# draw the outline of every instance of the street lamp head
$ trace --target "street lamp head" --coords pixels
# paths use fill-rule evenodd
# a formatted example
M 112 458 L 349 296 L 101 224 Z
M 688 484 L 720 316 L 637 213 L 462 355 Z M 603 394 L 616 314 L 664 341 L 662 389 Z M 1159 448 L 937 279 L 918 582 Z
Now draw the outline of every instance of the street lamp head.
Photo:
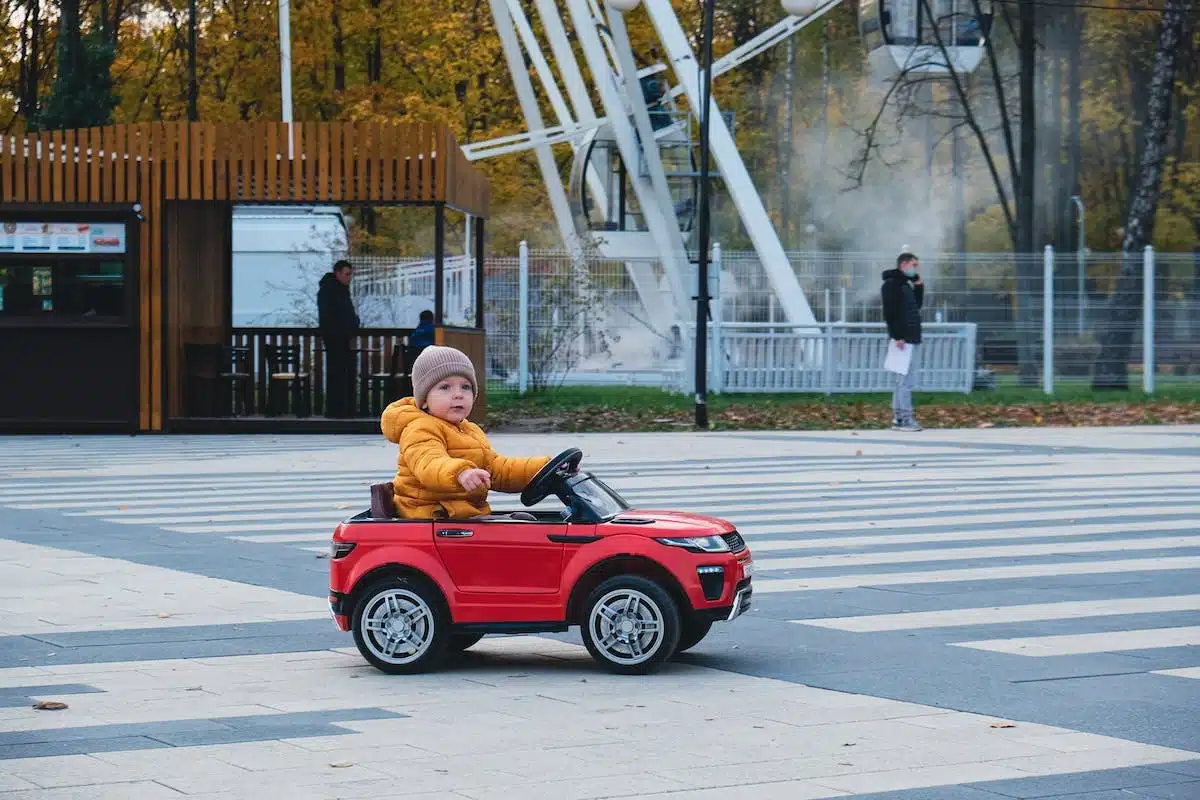
M 826 0 L 781 0 L 781 4 L 785 12 L 790 15 L 803 18 L 808 16 L 815 12 L 818 8 L 824 4 Z
M 607 5 L 619 12 L 626 13 L 635 10 L 639 5 L 641 0 L 606 0 Z

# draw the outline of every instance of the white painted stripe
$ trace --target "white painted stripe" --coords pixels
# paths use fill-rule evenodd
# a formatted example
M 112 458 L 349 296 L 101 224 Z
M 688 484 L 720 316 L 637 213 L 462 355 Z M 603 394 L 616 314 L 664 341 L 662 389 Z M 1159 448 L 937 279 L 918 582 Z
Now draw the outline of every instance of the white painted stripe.
M 130 501 L 117 506 L 111 505 L 86 511 L 63 512 L 68 516 L 87 517 L 111 517 L 111 521 L 143 521 L 136 518 L 145 515 L 150 522 L 173 513 L 191 512 L 201 517 L 204 512 L 264 511 L 270 500 L 272 505 L 280 503 L 281 491 L 276 491 L 256 498 L 255 502 L 231 503 L 215 498 L 203 502 L 165 503 L 161 500 L 151 501 Z M 369 507 L 369 498 L 363 498 L 360 493 L 325 494 L 307 491 L 300 495 L 310 500 L 296 501 L 289 499 L 285 503 L 288 510 L 313 509 L 337 510 L 356 509 L 361 510 Z
M 1022 526 L 1018 528 L 1001 527 L 950 533 L 942 532 L 911 534 L 890 534 L 790 539 L 781 538 L 759 539 L 764 534 L 805 533 L 806 525 L 791 531 L 778 527 L 771 527 L 759 533 L 753 528 L 737 526 L 756 557 L 760 553 L 848 546 L 894 545 L 911 543 L 973 541 L 1062 537 L 1074 537 L 1143 531 L 1184 531 L 1190 533 L 1198 530 L 1197 522 L 1190 520 L 1178 520 L 1076 525 Z
M 1152 674 L 1156 674 L 1168 676 L 1195 679 L 1200 680 L 1200 667 L 1191 667 L 1193 668 L 1170 669 L 1153 671 Z
M 332 536 L 333 530 L 324 533 L 304 534 L 274 534 L 229 536 L 228 539 L 260 543 L 301 543 L 322 541 L 328 543 Z M 328 546 L 324 548 L 316 548 L 322 551 L 328 550 Z
M 1101 600 L 954 609 L 924 612 L 911 612 L 832 618 L 791 620 L 791 623 L 861 633 L 925 629 L 1065 619 L 1074 619 L 1149 613 L 1162 613 L 1184 611 L 1200 611 L 1200 595 L 1174 596 Z
M 274 511 L 268 508 L 263 508 L 253 513 L 244 513 L 222 514 L 223 507 L 214 506 L 210 511 L 196 514 L 169 516 L 160 514 L 148 515 L 122 515 L 104 519 L 111 522 L 122 522 L 128 524 L 151 524 L 163 526 L 208 522 L 212 523 L 237 522 L 298 520 L 319 523 L 331 520 L 340 520 L 364 510 L 369 506 L 369 502 L 339 509 L 333 504 L 323 504 L 317 509 L 294 511 Z M 280 503 L 282 508 L 290 508 L 287 502 Z
M 979 559 L 1032 557 L 1065 554 L 1133 551 L 1200 547 L 1200 536 L 1179 536 L 1089 541 L 1073 541 L 1032 544 L 1002 545 L 983 547 L 960 547 L 847 554 L 835 554 L 804 557 L 754 559 L 758 570 L 784 570 L 830 568 L 879 564 L 896 564 Z
M 887 530 L 920 527 L 937 524 L 945 524 L 947 520 L 923 516 L 918 512 L 909 511 L 903 518 L 890 518 L 883 514 L 868 516 L 863 512 L 855 512 L 861 518 L 843 521 L 823 522 L 821 518 L 804 515 L 798 521 L 796 513 L 753 515 L 753 521 L 758 524 L 774 521 L 789 522 L 803 522 L 822 531 L 857 530 Z M 974 524 L 1036 522 L 1060 520 L 1070 523 L 1105 518 L 1113 514 L 1102 509 L 1082 510 L 1050 510 L 1022 513 L 1004 513 L 979 515 L 955 520 Z M 1119 509 L 1121 516 L 1135 516 L 1196 513 L 1198 506 L 1194 503 L 1174 505 L 1144 505 L 1140 508 Z M 881 508 L 892 513 L 905 514 L 905 510 L 881 503 Z M 746 523 L 740 523 L 739 529 Z
M 1200 568 L 1200 556 L 1132 559 L 1088 562 L 1073 561 L 1060 563 L 957 569 L 952 570 L 865 574 L 816 578 L 780 579 L 754 579 L 754 592 L 759 594 L 822 590 L 891 585 L 904 585 L 999 580 L 1070 575 L 1179 570 Z
M 319 518 L 319 509 L 338 511 L 337 503 L 305 503 L 296 505 L 286 504 L 287 509 L 315 509 L 311 511 L 272 511 L 261 503 L 253 505 L 250 511 L 238 513 L 224 513 L 232 510 L 215 497 L 211 503 L 193 513 L 172 513 L 173 507 L 166 504 L 151 513 L 151 509 L 139 509 L 139 513 L 128 514 L 119 512 L 119 516 L 106 518 L 107 521 L 122 521 L 134 524 L 184 524 L 196 522 L 239 522 L 273 518 L 280 520 L 292 519 Z M 824 521 L 864 515 L 864 511 L 860 509 L 846 512 L 805 513 L 804 517 L 816 525 L 827 527 Z M 689 510 L 700 513 L 721 511 L 723 507 L 716 505 L 695 504 Z M 1051 508 L 1058 506 L 1059 502 L 1052 502 L 1029 505 Z M 368 506 L 369 502 L 365 501 L 355 504 L 355 508 Z M 962 505 L 964 516 L 973 506 Z M 951 510 L 954 506 L 948 504 L 939 507 L 943 510 Z M 1140 506 L 1144 506 L 1146 501 L 1131 501 Z M 1153 509 L 1146 508 L 1147 514 Z
M 1187 626 L 1096 633 L 1059 635 L 951 643 L 955 646 L 1032 657 L 1046 657 L 1191 646 L 1200 645 L 1200 626 Z
M 164 526 L 166 530 L 184 533 L 208 533 L 223 534 L 249 532 L 282 531 L 300 532 L 305 530 L 326 529 L 331 535 L 336 527 L 342 520 L 312 520 L 302 521 L 298 520 L 291 522 L 275 522 L 181 526 Z
M 1157 504 L 1145 498 L 1083 498 L 1083 503 L 1099 507 L 1084 509 L 1065 509 L 1053 511 L 1071 503 L 1061 498 L 1055 499 L 997 503 L 984 503 L 969 499 L 953 500 L 938 500 L 921 496 L 921 511 L 892 506 L 888 510 L 904 518 L 937 519 L 930 514 L 954 512 L 976 519 L 981 512 L 1000 511 L 1003 519 L 1038 519 L 1050 516 L 1038 509 L 1052 509 L 1054 517 L 1082 518 L 1113 513 L 1127 514 L 1143 508 L 1146 512 L 1155 511 Z M 844 501 L 833 499 L 811 502 L 795 502 L 781 497 L 778 502 L 764 503 L 761 508 L 743 503 L 737 512 L 739 518 L 759 520 L 776 519 L 783 513 L 792 518 L 798 514 L 813 522 L 867 519 L 877 522 L 890 520 L 862 507 L 843 509 Z M 716 503 L 699 501 L 688 503 L 689 511 L 696 513 L 709 513 L 731 508 L 731 501 Z M 1189 510 L 1196 509 L 1196 503 L 1189 502 L 1180 507 Z M 1187 499 L 1182 497 L 1169 498 L 1176 501 Z M 877 502 L 872 508 L 880 508 Z
M 139 489 L 135 486 L 124 486 L 120 492 L 104 493 L 89 485 L 86 499 L 80 499 L 78 483 L 49 495 L 57 499 L 36 498 L 27 491 L 17 489 L 18 500 L 35 500 L 5 504 L 23 510 L 59 510 L 84 509 L 83 516 L 99 516 L 117 512 L 120 508 L 173 509 L 200 508 L 215 502 L 232 511 L 239 502 L 277 498 L 281 489 L 294 490 L 298 484 L 301 488 L 299 495 L 312 500 L 324 497 L 362 499 L 367 478 L 361 478 L 364 486 L 358 486 L 354 480 L 339 478 L 319 481 L 290 475 L 276 479 L 249 478 L 224 485 L 208 482 L 170 488 Z M 709 504 L 716 509 L 729 506 L 734 500 L 775 498 L 784 509 L 826 508 L 855 503 L 860 514 L 871 498 L 827 488 L 799 490 L 804 484 L 792 484 L 762 489 L 745 489 L 719 484 L 703 488 L 703 496 L 710 500 L 722 499 L 722 504 Z M 1109 489 L 1041 491 L 1021 490 L 1029 499 L 1021 501 L 1010 492 L 1014 502 L 995 505 L 1013 507 L 1030 507 L 1034 503 L 1048 504 L 1053 498 L 1094 499 L 1092 495 L 1109 496 Z M 677 495 L 666 489 L 632 490 L 617 487 L 632 504 L 667 506 L 678 503 Z M 996 498 L 994 491 L 969 493 L 951 491 L 922 494 L 922 501 L 929 505 L 946 502 L 964 503 Z M 1141 498 L 1138 502 L 1178 500 L 1166 487 L 1147 487 L 1140 489 L 1126 489 L 1125 494 Z

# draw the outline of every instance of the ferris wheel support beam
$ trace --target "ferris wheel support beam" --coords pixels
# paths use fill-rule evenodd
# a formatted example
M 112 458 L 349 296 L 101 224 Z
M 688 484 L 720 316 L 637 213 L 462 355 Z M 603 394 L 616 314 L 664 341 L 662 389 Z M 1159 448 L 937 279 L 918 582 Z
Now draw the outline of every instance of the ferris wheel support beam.
M 737 209 L 765 272 L 770 280 L 787 319 L 792 323 L 815 324 L 816 320 L 759 195 L 739 154 L 736 145 L 715 100 L 710 97 L 710 148 L 726 188 Z M 696 116 L 700 106 L 699 89 L 699 63 L 669 0 L 645 0 L 644 5 L 672 64 L 673 69 L 684 90 L 692 114 Z
M 542 130 L 544 126 L 540 110 L 524 60 L 511 14 L 506 0 L 490 0 L 490 6 L 508 66 L 528 128 L 532 130 Z M 534 147 L 538 163 L 549 197 L 551 208 L 566 248 L 572 255 L 573 259 L 581 256 L 583 249 L 573 221 L 567 196 L 557 169 L 549 144 L 542 142 Z
M 683 253 L 683 246 L 677 222 L 673 227 L 668 218 L 664 217 L 662 206 L 652 187 L 637 172 L 639 149 L 624 98 L 620 92 L 597 29 L 597 20 L 589 6 L 588 0 L 566 0 L 584 57 L 592 75 L 622 159 L 629 169 L 629 178 L 658 253 L 661 257 L 674 302 L 671 318 L 677 319 L 682 309 L 687 307 L 688 296 L 683 284 L 678 263 L 671 263 L 673 254 Z
M 596 124 L 597 118 L 585 82 L 554 0 L 537 0 L 537 8 L 551 52 L 560 72 L 576 118 L 579 122 L 580 130 L 572 140 L 572 144 L 578 146 L 584 133 Z M 607 208 L 607 191 L 594 166 L 588 165 L 586 179 L 590 190 L 597 201 L 599 209 Z M 570 113 L 566 112 L 565 118 L 560 114 L 560 124 L 570 119 Z M 519 0 L 509 0 L 510 4 L 520 9 Z M 548 80 L 555 81 L 551 73 Z
M 665 276 L 675 300 L 677 315 L 687 308 L 690 295 L 682 274 L 684 265 L 688 264 L 688 254 L 680 232 L 681 228 L 670 191 L 655 134 L 646 104 L 642 99 L 642 91 L 634 56 L 622 13 L 607 6 L 610 34 L 631 108 L 641 153 L 645 160 L 651 183 L 653 196 L 657 200 L 660 213 L 666 225 L 675 235 L 671 237 L 674 246 L 669 258 L 663 257 Z M 637 162 L 627 163 L 627 168 L 637 171 Z

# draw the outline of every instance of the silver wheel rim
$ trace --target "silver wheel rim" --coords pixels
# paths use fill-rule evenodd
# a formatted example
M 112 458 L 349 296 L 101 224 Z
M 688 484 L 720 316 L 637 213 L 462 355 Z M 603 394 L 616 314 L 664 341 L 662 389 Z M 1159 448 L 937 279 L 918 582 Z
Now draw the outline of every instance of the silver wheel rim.
M 617 664 L 630 666 L 640 664 L 653 657 L 662 645 L 665 634 L 663 614 L 658 604 L 645 594 L 637 590 L 625 588 L 610 591 L 593 605 L 589 618 L 589 631 L 594 644 L 607 660 Z
M 364 610 L 361 620 L 363 641 L 370 652 L 382 661 L 390 664 L 401 665 L 410 663 L 418 659 L 427 652 L 433 640 L 435 626 L 433 613 L 429 606 L 419 595 L 404 589 L 390 589 L 373 596 Z

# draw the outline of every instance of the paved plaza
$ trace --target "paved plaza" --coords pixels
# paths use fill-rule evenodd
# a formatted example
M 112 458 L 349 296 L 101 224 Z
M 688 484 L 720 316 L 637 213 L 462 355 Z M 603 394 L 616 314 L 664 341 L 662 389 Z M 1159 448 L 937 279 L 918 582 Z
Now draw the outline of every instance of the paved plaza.
M 391 476 L 396 450 L 381 437 L 289 436 L 0 438 L 0 800 L 229 800 L 403 797 L 418 800 L 582 800 L 586 798 L 968 800 L 1051 797 L 1078 800 L 1200 800 L 1200 427 L 804 433 L 780 432 L 494 436 L 496 449 L 515 456 L 582 447 L 585 463 L 639 507 L 689 510 L 730 518 L 749 542 L 756 560 L 754 608 L 651 677 L 613 677 L 595 666 L 575 634 L 487 638 L 437 673 L 387 677 L 368 665 L 327 616 L 327 542 L 336 522 L 367 507 L 367 485 Z M 66 703 L 65 710 L 34 710 L 39 700 Z M 497 508 L 517 508 L 516 497 L 498 496 Z

